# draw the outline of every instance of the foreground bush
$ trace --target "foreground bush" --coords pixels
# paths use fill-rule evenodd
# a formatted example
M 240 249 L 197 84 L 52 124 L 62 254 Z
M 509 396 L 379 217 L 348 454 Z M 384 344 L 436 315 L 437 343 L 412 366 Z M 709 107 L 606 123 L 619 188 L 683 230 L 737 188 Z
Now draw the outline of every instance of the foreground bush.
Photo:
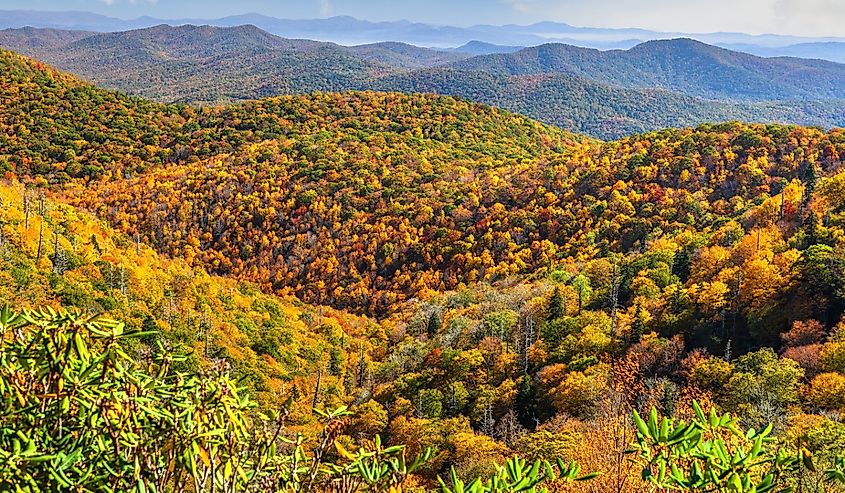
M 289 436 L 284 427 L 284 415 L 258 413 L 252 400 L 242 394 L 221 366 L 198 374 L 182 374 L 171 368 L 182 357 L 159 349 L 142 364 L 123 351 L 125 341 L 149 334 L 126 331 L 122 322 L 49 309 L 16 313 L 4 307 L 0 317 L 0 491 L 35 492 L 73 491 L 86 492 L 291 492 L 334 491 L 340 493 L 401 491 L 407 479 L 429 460 L 432 451 L 407 459 L 404 446 L 384 446 L 378 435 L 350 450 L 339 441 L 347 408 L 316 412 L 324 426 L 314 445 L 307 448 L 301 435 Z M 795 491 L 795 474 L 815 467 L 808 451 L 779 450 L 770 435 L 771 429 L 742 431 L 730 415 L 707 414 L 695 403 L 695 418 L 688 423 L 659 417 L 654 410 L 646 420 L 633 414 L 638 433 L 630 457 L 642 466 L 643 476 L 657 490 L 758 493 Z M 579 464 L 512 458 L 489 477 L 465 482 L 452 470 L 451 478 L 439 480 L 442 493 L 555 492 L 561 482 L 590 480 L 595 474 L 580 475 Z M 845 484 L 845 464 L 841 461 L 824 476 L 829 483 Z
M 348 412 L 344 407 L 328 412 L 315 410 L 324 426 L 313 449 L 305 446 L 303 436 L 287 437 L 282 417 L 262 414 L 220 367 L 195 375 L 174 372 L 170 366 L 182 357 L 159 350 L 144 365 L 133 360 L 122 348 L 126 340 L 150 335 L 142 332 L 127 332 L 122 323 L 76 312 L 57 312 L 51 309 L 16 313 L 6 308 L 0 310 L 0 483 L 0 491 L 37 492 L 72 491 L 139 492 L 301 492 L 333 490 L 340 493 L 396 491 L 430 456 L 430 451 L 406 461 L 404 446 L 384 446 L 378 436 L 349 451 L 337 440 Z M 531 491 L 544 481 L 577 479 L 578 465 L 561 463 L 556 467 L 540 462 L 529 464 L 513 458 L 491 480 L 473 482 L 469 491 Z
M 50 309 L 17 314 L 5 308 L 0 314 L 3 347 L 0 356 L 0 425 L 0 489 L 7 491 L 159 491 L 266 490 L 292 480 L 290 468 L 278 460 L 281 427 L 268 428 L 255 425 L 248 415 L 254 406 L 222 371 L 212 370 L 205 374 L 187 375 L 173 372 L 170 365 L 181 357 L 158 351 L 147 365 L 136 364 L 122 349 L 123 341 L 146 334 L 126 332 L 122 323 L 72 312 L 56 312 Z
M 738 421 L 729 414 L 719 414 L 714 410 L 705 413 L 697 402 L 693 402 L 694 418 L 688 422 L 662 417 L 653 409 L 645 420 L 635 410 L 634 419 L 637 430 L 637 441 L 632 447 L 633 458 L 643 466 L 643 478 L 653 485 L 657 491 L 729 492 L 756 493 L 806 491 L 834 491 L 825 489 L 804 489 L 799 478 L 803 470 L 816 471 L 812 455 L 807 449 L 793 450 L 779 447 L 771 435 L 772 425 L 760 431 L 753 429 L 743 430 L 739 428 Z M 838 461 L 836 468 L 826 471 L 825 479 L 829 483 L 845 484 L 842 461 Z
M 122 323 L 75 313 L 44 310 L 15 314 L 7 308 L 0 311 L 0 331 L 3 343 L 0 363 L 0 491 L 132 491 L 143 492 L 220 491 L 309 491 L 332 481 L 346 482 L 348 492 L 362 485 L 396 485 L 424 461 L 424 456 L 406 465 L 403 447 L 383 448 L 378 440 L 370 447 L 361 447 L 355 454 L 347 453 L 345 464 L 325 464 L 323 459 L 336 433 L 338 420 L 348 413 L 344 408 L 319 414 L 324 426 L 318 450 L 307 455 L 301 435 L 289 440 L 284 434 L 281 418 L 255 412 L 254 404 L 220 368 L 192 376 L 172 371 L 171 365 L 181 357 L 160 350 L 144 365 L 135 362 L 122 349 L 123 341 L 148 335 L 141 332 L 126 332 Z

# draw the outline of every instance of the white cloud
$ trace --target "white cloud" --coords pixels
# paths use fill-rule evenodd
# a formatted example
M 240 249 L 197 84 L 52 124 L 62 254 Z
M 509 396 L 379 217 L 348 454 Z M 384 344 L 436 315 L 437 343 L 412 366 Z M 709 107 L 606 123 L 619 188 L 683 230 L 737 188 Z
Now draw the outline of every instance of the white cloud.
M 320 15 L 323 17 L 328 17 L 332 15 L 333 10 L 331 5 L 330 0 L 320 0 Z

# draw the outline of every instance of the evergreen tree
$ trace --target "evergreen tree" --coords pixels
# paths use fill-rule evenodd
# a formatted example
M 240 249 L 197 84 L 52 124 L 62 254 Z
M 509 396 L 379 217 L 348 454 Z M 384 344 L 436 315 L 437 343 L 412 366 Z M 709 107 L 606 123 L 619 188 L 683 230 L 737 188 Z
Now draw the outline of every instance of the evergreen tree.
M 556 286 L 551 297 L 550 298 L 548 304 L 548 319 L 552 320 L 564 317 L 566 315 L 565 310 L 565 301 L 559 286 Z
M 433 310 L 429 317 L 426 328 L 429 337 L 433 337 L 436 336 L 440 329 L 442 323 L 441 316 L 440 312 L 437 310 Z
M 536 426 L 537 421 L 537 417 L 535 399 L 535 389 L 530 375 L 525 375 L 520 380 L 518 386 L 518 393 L 515 402 L 515 409 L 519 422 L 527 428 L 532 429 Z
M 820 233 L 819 229 L 821 226 L 819 218 L 812 210 L 807 217 L 804 225 L 805 243 L 805 247 L 807 247 L 820 243 L 820 239 L 819 237 Z

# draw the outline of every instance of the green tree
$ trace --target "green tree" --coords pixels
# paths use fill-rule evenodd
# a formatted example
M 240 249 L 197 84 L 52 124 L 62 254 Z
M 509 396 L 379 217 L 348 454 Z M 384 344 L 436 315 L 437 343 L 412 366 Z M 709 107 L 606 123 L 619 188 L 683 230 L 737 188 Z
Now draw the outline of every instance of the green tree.
M 548 320 L 552 320 L 560 318 L 566 315 L 565 311 L 565 301 L 559 286 L 556 286 L 548 302 Z
M 577 294 L 578 300 L 578 314 L 580 314 L 585 304 L 589 302 L 592 291 L 589 279 L 582 273 L 577 276 L 573 279 L 572 284 Z

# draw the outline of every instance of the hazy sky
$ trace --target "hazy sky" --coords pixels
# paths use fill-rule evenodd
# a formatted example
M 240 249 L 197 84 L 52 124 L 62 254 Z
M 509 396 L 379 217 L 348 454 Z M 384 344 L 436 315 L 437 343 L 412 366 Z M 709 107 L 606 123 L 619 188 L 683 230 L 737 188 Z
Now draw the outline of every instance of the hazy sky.
M 423 22 L 454 25 L 524 23 L 551 20 L 566 22 L 574 25 L 600 27 L 640 27 L 654 30 L 696 32 L 730 31 L 818 36 L 845 36 L 845 0 L 488 0 L 0 0 L 0 9 L 67 10 L 85 10 L 125 18 L 147 15 L 162 18 L 209 18 L 251 12 L 286 18 L 310 18 L 334 15 L 348 15 L 370 20 L 392 20 L 405 19 Z

